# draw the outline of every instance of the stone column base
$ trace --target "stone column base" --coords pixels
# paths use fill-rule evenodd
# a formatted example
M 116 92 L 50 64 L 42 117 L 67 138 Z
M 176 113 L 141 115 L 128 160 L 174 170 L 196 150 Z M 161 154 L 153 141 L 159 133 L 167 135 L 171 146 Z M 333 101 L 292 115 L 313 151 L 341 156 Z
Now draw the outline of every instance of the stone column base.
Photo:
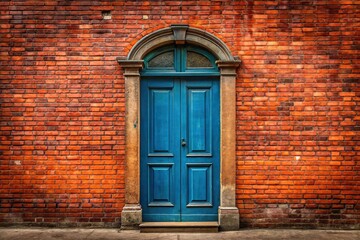
M 142 212 L 141 205 L 137 204 L 126 204 L 123 209 L 121 215 L 121 229 L 126 230 L 139 229 L 139 226 L 142 222 Z
M 220 230 L 225 231 L 238 230 L 239 228 L 239 220 L 240 220 L 238 208 L 236 207 L 222 207 L 220 206 L 218 211 L 219 215 L 219 220 Z

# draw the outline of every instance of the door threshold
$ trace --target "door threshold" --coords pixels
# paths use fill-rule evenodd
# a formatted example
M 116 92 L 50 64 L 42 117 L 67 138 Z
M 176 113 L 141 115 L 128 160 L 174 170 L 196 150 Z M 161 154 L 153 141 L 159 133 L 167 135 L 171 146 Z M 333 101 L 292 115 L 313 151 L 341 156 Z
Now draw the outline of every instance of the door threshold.
M 214 221 L 215 222 L 145 222 L 141 224 L 140 225 L 140 232 L 143 233 L 165 233 L 178 232 L 201 233 L 207 233 L 218 232 L 219 226 L 218 222 Z

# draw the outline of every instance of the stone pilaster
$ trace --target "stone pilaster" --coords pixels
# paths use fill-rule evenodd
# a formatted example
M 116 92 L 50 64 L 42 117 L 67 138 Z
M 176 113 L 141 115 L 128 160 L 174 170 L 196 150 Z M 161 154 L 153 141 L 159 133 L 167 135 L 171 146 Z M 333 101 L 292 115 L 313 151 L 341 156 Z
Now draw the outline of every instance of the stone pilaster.
M 122 67 L 124 71 L 125 83 L 126 119 L 126 154 L 125 159 L 126 163 L 125 182 L 125 205 L 122 211 L 121 220 L 121 229 L 137 229 L 142 221 L 142 211 L 140 203 L 140 156 L 140 151 L 139 147 L 140 135 L 139 115 L 140 111 L 139 101 L 140 81 L 140 71 L 143 66 L 143 60 L 125 60 L 117 59 L 118 62 Z
M 236 206 L 236 194 L 235 196 L 236 187 L 236 133 L 236 70 L 240 63 L 240 61 L 216 61 L 217 64 L 220 70 L 221 78 L 220 76 L 221 101 L 220 117 L 221 121 L 221 146 L 220 150 L 221 160 L 220 166 L 221 166 L 221 184 L 220 195 L 219 220 L 220 230 L 237 230 L 239 227 L 239 212 Z

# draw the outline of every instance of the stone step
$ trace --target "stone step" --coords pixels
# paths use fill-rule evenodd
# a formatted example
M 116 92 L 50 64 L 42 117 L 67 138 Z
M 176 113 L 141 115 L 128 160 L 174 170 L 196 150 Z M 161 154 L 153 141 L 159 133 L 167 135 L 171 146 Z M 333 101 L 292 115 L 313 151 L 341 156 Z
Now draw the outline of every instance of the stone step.
M 207 233 L 218 232 L 219 226 L 218 222 L 145 222 L 141 224 L 140 225 L 140 232 L 145 233 L 164 233 L 179 232 L 200 233 Z

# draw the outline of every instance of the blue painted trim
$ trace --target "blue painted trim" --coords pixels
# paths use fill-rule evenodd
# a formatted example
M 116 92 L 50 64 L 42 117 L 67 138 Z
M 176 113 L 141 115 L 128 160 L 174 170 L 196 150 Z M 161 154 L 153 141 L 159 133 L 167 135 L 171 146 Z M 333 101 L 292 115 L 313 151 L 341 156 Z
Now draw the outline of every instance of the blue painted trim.
M 189 76 L 178 75 L 180 76 L 163 76 L 165 75 L 159 76 L 142 76 L 141 80 L 147 80 L 147 81 L 156 79 L 158 81 L 162 81 L 164 82 L 182 79 L 186 78 L 186 79 L 194 81 L 199 80 L 201 81 L 206 80 L 219 80 L 219 76 L 214 76 L 216 75 L 210 76 L 195 76 L 192 74 L 187 75 Z
M 199 222 L 204 221 L 202 222 L 211 221 L 218 221 L 218 215 L 216 214 L 204 214 L 200 216 L 195 214 L 188 214 L 180 216 L 180 214 L 161 214 L 157 213 L 155 214 L 143 214 L 142 218 L 143 222 L 181 222 L 179 221 L 188 222 Z
M 146 77 L 157 77 L 157 76 L 161 77 L 165 76 L 172 77 L 185 77 L 190 76 L 188 77 L 199 76 L 199 77 L 206 76 L 220 76 L 220 73 L 218 72 L 199 72 L 201 71 L 195 72 L 156 72 L 146 71 L 148 72 L 143 72 L 142 71 L 141 76 Z
M 177 222 L 181 221 L 181 217 L 180 214 L 161 214 L 159 213 L 147 214 L 146 213 L 142 215 L 142 221 L 145 222 Z
M 181 217 L 181 221 L 184 222 L 199 222 L 214 221 L 218 221 L 218 214 L 186 214 L 182 214 Z

